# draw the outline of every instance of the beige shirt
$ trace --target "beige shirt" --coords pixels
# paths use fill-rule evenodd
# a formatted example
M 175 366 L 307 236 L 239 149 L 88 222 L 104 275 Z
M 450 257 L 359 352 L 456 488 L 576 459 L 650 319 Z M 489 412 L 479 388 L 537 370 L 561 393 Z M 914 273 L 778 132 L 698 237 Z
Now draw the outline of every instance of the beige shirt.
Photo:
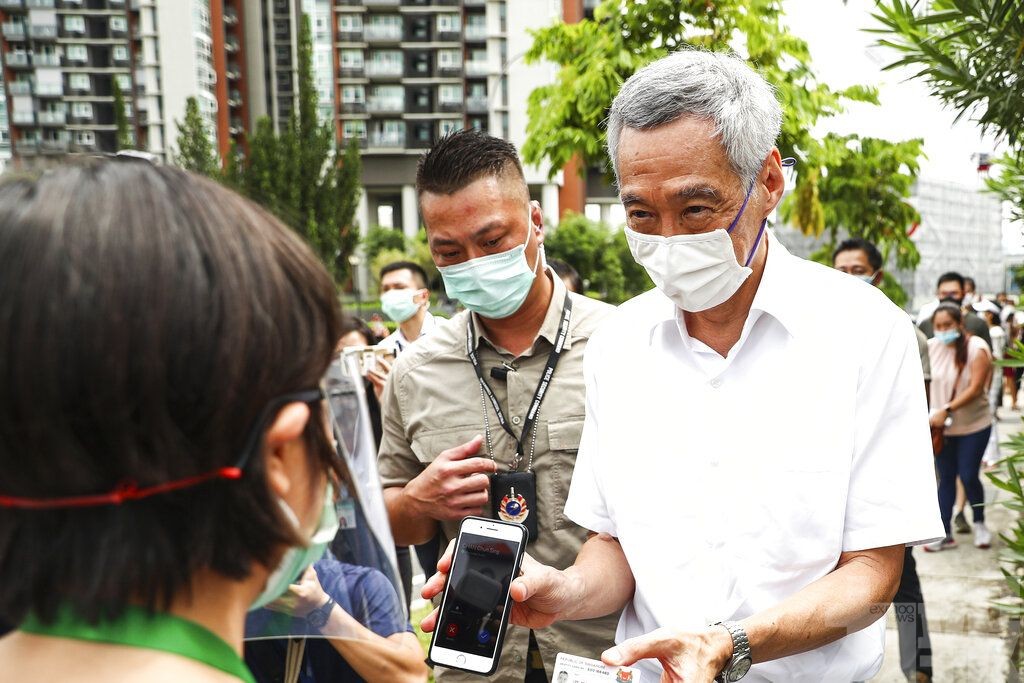
M 432 334 L 399 354 L 382 398 L 383 434 L 379 454 L 379 469 L 384 488 L 403 486 L 419 474 L 441 451 L 466 442 L 485 431 L 480 386 L 466 352 L 467 311 L 438 326 Z M 613 308 L 604 303 L 571 293 L 573 304 L 568 339 L 538 415 L 533 469 L 536 473 L 539 539 L 526 548 L 535 560 L 560 569 L 572 565 L 588 532 L 570 521 L 563 512 L 583 427 L 585 390 L 582 368 L 585 344 L 598 324 Z M 519 433 L 556 337 L 566 290 L 560 278 L 553 277 L 554 293 L 535 345 L 517 358 L 488 343 L 477 320 L 477 346 L 481 366 L 514 431 Z M 549 680 L 553 680 L 553 667 L 558 652 L 594 658 L 612 645 L 618 614 L 595 620 L 559 623 L 535 633 Z M 499 669 L 489 680 L 504 683 L 522 683 L 526 671 L 529 630 L 511 625 L 506 633 Z M 500 426 L 488 402 L 490 434 L 499 471 L 507 471 L 515 450 L 514 442 Z M 439 681 L 480 681 L 480 677 L 438 667 L 435 672 Z M 517 367 L 503 382 L 490 379 L 489 370 L 505 361 Z M 457 535 L 458 522 L 441 522 L 442 548 Z M 519 470 L 526 471 L 530 442 Z M 485 444 L 480 455 L 487 456 Z
M 967 362 L 957 382 L 957 368 L 955 362 L 955 347 L 945 344 L 934 338 L 927 340 L 931 364 L 931 410 L 939 410 L 952 400 L 954 382 L 956 382 L 956 395 L 960 395 L 968 390 L 972 377 L 972 364 L 980 353 L 992 358 L 988 346 L 981 338 L 970 334 L 968 338 Z M 952 425 L 946 429 L 945 433 L 950 436 L 960 436 L 974 433 L 992 424 L 992 416 L 986 391 L 982 391 L 976 399 L 952 412 Z

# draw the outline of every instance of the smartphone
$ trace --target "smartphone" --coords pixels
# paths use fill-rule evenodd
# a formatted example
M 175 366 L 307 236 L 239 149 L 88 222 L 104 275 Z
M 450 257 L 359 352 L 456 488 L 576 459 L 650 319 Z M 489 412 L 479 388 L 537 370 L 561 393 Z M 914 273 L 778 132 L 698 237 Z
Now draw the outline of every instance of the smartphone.
M 379 360 L 384 360 L 390 362 L 394 360 L 396 356 L 395 347 L 375 345 L 377 346 L 367 346 L 349 347 L 343 350 L 343 354 L 348 355 L 354 355 L 357 357 L 360 374 L 365 377 L 369 370 L 376 368 Z
M 482 675 L 491 675 L 497 669 L 509 616 L 511 582 L 517 576 L 528 539 L 527 531 L 524 525 L 476 517 L 467 517 L 462 521 L 440 607 L 438 619 L 428 651 L 429 659 L 434 664 Z

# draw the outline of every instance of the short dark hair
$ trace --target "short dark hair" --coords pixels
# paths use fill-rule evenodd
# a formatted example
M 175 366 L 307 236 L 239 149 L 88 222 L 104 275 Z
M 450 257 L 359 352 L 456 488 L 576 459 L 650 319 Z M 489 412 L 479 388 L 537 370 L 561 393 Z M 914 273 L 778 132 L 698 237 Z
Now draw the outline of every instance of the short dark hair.
M 833 254 L 833 264 L 839 254 L 848 251 L 860 250 L 866 254 L 869 264 L 875 272 L 881 270 L 883 265 L 883 259 L 881 254 L 875 245 L 869 241 L 859 237 L 854 237 L 843 241 L 836 249 Z
M 952 271 L 942 274 L 937 281 L 936 288 L 947 282 L 958 282 L 962 290 L 964 287 L 964 278 L 957 272 Z
M 556 275 L 564 280 L 568 279 L 571 285 L 572 291 L 580 294 L 584 294 L 584 287 L 582 279 L 577 270 L 572 266 L 566 262 L 555 258 L 548 258 L 546 262 L 549 267 L 554 271 Z
M 967 284 L 969 283 L 972 289 L 976 289 L 976 283 L 974 277 L 964 276 L 964 288 L 966 289 Z
M 429 150 L 420 157 L 416 178 L 416 189 L 418 197 L 425 192 L 449 195 L 463 189 L 480 178 L 487 176 L 514 178 L 522 182 L 526 192 L 525 178 L 520 160 L 515 147 L 509 142 L 474 129 L 463 129 L 444 136 Z
M 373 345 L 378 344 L 379 340 L 367 323 L 359 317 L 346 312 L 342 316 L 339 338 L 344 336 L 352 332 L 357 332 L 363 336 L 366 340 L 368 345 Z
M 428 277 L 424 269 L 417 263 L 410 261 L 397 261 L 388 264 L 382 267 L 379 274 L 379 279 L 382 280 L 386 274 L 402 270 L 408 270 L 412 273 L 414 280 L 417 280 L 419 287 L 424 289 L 428 287 Z
M 166 165 L 93 160 L 56 168 L 37 178 L 13 178 L 0 186 L 0 386 L 0 494 L 37 499 L 106 493 L 134 481 L 140 488 L 180 480 L 236 464 L 273 400 L 285 394 L 316 387 L 328 366 L 338 338 L 339 312 L 334 282 L 306 244 L 267 211 L 214 182 Z M 254 562 L 271 567 L 281 547 L 302 542 L 267 484 L 262 447 L 256 449 L 238 480 L 219 479 L 138 500 L 79 508 L 18 509 L 0 506 L 0 620 L 18 625 L 30 611 L 47 623 L 63 605 L 90 621 L 116 616 L 129 601 L 154 610 L 164 610 L 202 568 L 236 581 L 247 577 Z M 303 435 L 313 475 L 338 467 L 322 420 L 311 419 Z

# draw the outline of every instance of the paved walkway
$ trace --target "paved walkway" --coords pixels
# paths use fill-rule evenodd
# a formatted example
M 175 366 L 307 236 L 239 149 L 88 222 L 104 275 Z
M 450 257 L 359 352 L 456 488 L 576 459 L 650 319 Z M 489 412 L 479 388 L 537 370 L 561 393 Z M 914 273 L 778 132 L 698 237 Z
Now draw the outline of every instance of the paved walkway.
M 991 606 L 992 599 L 1008 595 L 1009 589 L 999 569 L 998 556 L 1004 545 L 995 535 L 1011 526 L 1011 512 L 998 503 L 1006 499 L 1006 493 L 993 487 L 983 475 L 986 493 L 986 520 L 994 536 L 992 549 L 982 550 L 974 548 L 971 535 L 957 535 L 958 548 L 939 553 L 927 553 L 915 548 L 917 567 L 922 584 L 932 644 L 935 683 L 986 683 L 1019 679 L 1010 675 L 1007 619 Z M 879 675 L 872 679 L 872 683 L 901 683 L 905 680 L 900 669 L 897 633 L 894 615 L 889 609 L 885 664 Z M 1001 439 L 1022 430 L 1021 413 L 1003 409 L 1000 413 L 999 434 Z

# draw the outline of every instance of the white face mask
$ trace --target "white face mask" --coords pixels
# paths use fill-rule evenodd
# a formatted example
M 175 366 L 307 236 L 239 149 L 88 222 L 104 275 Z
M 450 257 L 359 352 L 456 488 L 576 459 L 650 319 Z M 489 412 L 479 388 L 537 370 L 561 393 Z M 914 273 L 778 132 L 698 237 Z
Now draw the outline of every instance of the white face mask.
M 752 272 L 749 266 L 758 247 L 766 226 L 766 219 L 762 223 L 755 242 L 742 266 L 736 260 L 733 243 L 730 236 L 744 212 L 753 186 L 751 186 L 737 215 L 728 228 L 700 234 L 665 237 L 638 233 L 626 227 L 625 233 L 630 250 L 636 262 L 644 267 L 658 288 L 681 309 L 688 312 L 699 312 L 718 306 L 732 297 Z

